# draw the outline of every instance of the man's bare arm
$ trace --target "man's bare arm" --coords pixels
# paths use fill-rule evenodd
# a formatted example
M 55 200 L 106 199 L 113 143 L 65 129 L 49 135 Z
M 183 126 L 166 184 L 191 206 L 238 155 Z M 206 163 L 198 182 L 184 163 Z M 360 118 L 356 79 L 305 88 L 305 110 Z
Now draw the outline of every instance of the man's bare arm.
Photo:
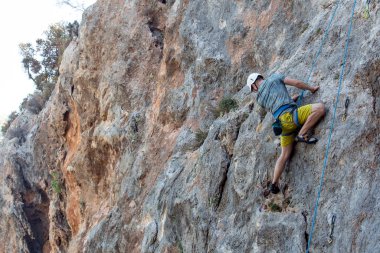
M 312 93 L 316 92 L 319 88 L 319 86 L 315 86 L 313 87 L 308 85 L 301 81 L 296 79 L 292 79 L 287 77 L 285 77 L 284 82 L 285 84 L 296 87 L 297 88 L 305 90 L 309 90 Z

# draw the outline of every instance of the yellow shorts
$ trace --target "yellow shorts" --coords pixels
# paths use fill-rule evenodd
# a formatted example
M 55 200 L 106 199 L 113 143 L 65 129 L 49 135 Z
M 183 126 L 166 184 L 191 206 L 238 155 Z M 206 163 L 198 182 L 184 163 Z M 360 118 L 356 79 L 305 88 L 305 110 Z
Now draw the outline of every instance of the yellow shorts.
M 295 138 L 295 133 L 288 135 L 286 135 L 296 130 L 297 128 L 296 124 L 294 123 L 292 114 L 289 112 L 284 112 L 279 118 L 281 122 L 282 128 L 282 134 L 280 138 L 281 146 L 281 147 L 285 147 L 293 143 Z M 299 124 L 303 125 L 306 121 L 312 110 L 312 106 L 313 105 L 309 104 L 298 108 L 298 120 Z

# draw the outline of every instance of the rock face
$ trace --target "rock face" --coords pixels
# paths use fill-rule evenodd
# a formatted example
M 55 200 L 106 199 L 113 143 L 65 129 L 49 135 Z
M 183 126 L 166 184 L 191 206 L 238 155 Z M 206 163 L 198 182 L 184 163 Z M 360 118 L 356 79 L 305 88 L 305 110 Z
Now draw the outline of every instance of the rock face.
M 38 116 L 25 111 L 14 122 L 0 148 L 1 188 L 0 203 L 2 210 L 0 252 L 305 252 L 326 150 L 351 10 L 352 1 L 342 1 L 310 80 L 310 85 L 321 85 L 317 94 L 307 94 L 304 103 L 324 102 L 329 110 L 325 118 L 314 131 L 320 141 L 314 146 L 298 144 L 282 178 L 282 193 L 264 198 L 262 192 L 272 175 L 275 162 L 281 150 L 271 130 L 272 115 L 262 113 L 253 96 L 244 87 L 247 76 L 254 71 L 268 75 L 276 71 L 301 80 L 306 80 L 336 2 L 327 0 L 305 1 L 282 1 L 150 0 L 132 1 L 100 0 L 84 12 L 79 37 L 66 49 L 60 69 L 60 76 L 50 101 Z M 310 252 L 380 252 L 380 194 L 379 149 L 380 85 L 380 1 L 371 1 L 367 15 L 365 1 L 360 1 L 356 7 L 343 85 L 337 109 L 335 124 Z M 239 107 L 227 113 L 220 113 L 219 102 L 226 97 L 234 97 Z M 336 217 L 332 244 L 328 244 L 332 215 Z M 342 121 L 346 96 L 350 99 L 346 121 Z

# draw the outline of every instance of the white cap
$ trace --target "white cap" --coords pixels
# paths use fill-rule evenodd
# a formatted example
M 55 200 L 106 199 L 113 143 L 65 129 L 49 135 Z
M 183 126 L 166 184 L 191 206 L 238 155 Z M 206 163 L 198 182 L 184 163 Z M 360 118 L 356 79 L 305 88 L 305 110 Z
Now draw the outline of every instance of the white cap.
M 252 73 L 252 75 L 251 73 L 247 79 L 247 84 L 246 84 L 250 91 L 251 91 L 251 86 L 256 80 L 260 75 L 261 77 L 263 76 L 259 73 Z

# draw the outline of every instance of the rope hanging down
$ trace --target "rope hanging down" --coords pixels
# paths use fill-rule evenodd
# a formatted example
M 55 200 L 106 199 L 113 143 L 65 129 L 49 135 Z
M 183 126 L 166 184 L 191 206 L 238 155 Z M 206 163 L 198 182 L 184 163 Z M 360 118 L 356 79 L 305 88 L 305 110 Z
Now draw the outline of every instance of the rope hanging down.
M 312 225 L 311 229 L 309 233 L 309 238 L 306 253 L 309 253 L 313 233 L 316 219 L 318 210 L 318 206 L 321 193 L 323 185 L 323 181 L 325 172 L 327 165 L 328 156 L 331 143 L 332 136 L 336 115 L 337 106 L 339 101 L 339 97 L 341 92 L 342 83 L 345 69 L 347 58 L 349 41 L 352 29 L 353 18 L 357 0 L 354 0 L 352 11 L 350 19 L 350 23 L 347 35 L 343 59 L 343 64 L 341 70 L 336 98 L 336 102 L 335 100 L 333 115 L 330 128 L 328 142 L 325 154 L 324 162 L 319 186 L 318 193 L 314 209 L 314 212 L 312 221 Z
M 338 0 L 338 1 L 331 16 L 328 24 L 326 28 L 320 45 L 315 57 L 314 58 L 310 69 L 309 74 L 306 80 L 306 83 L 308 83 L 312 75 L 314 68 L 319 57 L 322 51 L 323 46 L 326 39 L 329 33 L 332 22 L 334 20 L 338 7 L 340 4 L 341 0 Z M 304 90 L 302 90 L 299 97 L 297 101 L 297 106 L 300 107 L 304 94 Z

